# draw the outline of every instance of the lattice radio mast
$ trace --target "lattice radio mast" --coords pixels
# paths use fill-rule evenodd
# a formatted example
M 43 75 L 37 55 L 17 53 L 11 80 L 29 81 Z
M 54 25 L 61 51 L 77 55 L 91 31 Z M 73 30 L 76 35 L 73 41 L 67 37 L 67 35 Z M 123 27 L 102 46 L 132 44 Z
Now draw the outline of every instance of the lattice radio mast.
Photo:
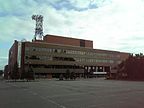
M 35 20 L 36 22 L 36 26 L 35 31 L 34 40 L 42 40 L 43 38 L 43 16 L 41 15 L 32 15 L 32 20 Z

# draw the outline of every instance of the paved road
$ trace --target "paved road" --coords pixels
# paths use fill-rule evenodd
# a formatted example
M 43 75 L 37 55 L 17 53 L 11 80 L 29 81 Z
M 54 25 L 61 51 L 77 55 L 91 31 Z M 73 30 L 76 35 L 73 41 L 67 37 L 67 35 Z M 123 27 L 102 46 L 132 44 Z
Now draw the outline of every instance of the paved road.
M 35 82 L 10 82 L 0 81 L 0 108 L 144 108 L 144 82 L 126 81 L 118 81 L 99 79 L 78 79 L 80 80 L 72 81 L 67 81 L 47 80 L 43 80 Z

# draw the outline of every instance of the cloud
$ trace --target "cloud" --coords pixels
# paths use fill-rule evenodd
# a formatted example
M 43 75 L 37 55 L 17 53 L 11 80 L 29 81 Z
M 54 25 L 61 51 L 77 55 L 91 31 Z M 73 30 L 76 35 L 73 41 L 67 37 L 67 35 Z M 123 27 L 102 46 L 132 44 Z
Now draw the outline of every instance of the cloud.
M 11 16 L 11 19 L 8 15 L 8 17 L 2 18 L 0 18 L 0 24 L 3 26 L 0 26 L 1 31 L 0 32 L 0 36 L 1 34 L 0 40 L 4 41 L 8 41 L 16 39 L 21 40 L 23 38 L 28 38 L 28 36 L 32 35 L 32 31 L 33 32 L 31 28 L 32 28 L 32 24 L 29 23 L 32 22 L 28 20 L 24 20 L 20 18 L 14 17 L 16 16 Z
M 112 1 L 110 0 L 84 0 L 86 1 L 78 0 L 57 0 L 53 1 L 49 1 L 45 2 L 47 3 L 57 10 L 61 10 L 63 9 L 68 11 L 72 10 L 77 11 L 87 11 L 89 9 L 95 9 L 99 7 L 110 3 Z M 40 3 L 41 2 L 40 0 L 36 0 L 36 2 Z M 42 0 L 44 1 L 46 0 Z

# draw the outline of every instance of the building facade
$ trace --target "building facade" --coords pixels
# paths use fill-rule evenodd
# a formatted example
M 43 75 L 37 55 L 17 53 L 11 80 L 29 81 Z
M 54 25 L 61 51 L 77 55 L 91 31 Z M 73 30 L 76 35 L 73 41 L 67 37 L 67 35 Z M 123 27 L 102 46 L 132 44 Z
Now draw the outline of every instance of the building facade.
M 111 72 L 112 68 L 119 64 L 129 56 L 129 53 L 120 52 L 116 51 L 112 51 L 96 49 L 93 49 L 93 41 L 81 39 L 70 38 L 58 36 L 51 35 L 48 35 L 44 36 L 43 40 L 38 40 L 31 42 L 21 42 L 15 41 L 13 45 L 9 51 L 9 68 L 10 74 L 14 68 L 14 64 L 17 62 L 19 69 L 19 71 L 20 77 L 22 73 L 27 72 L 28 67 L 32 67 L 35 77 L 41 77 L 45 76 L 46 77 L 50 76 L 53 77 L 57 77 L 61 74 L 65 74 L 68 69 L 71 72 L 75 72 L 78 76 L 91 75 L 89 74 L 93 72 L 98 73 L 99 72 L 107 73 Z

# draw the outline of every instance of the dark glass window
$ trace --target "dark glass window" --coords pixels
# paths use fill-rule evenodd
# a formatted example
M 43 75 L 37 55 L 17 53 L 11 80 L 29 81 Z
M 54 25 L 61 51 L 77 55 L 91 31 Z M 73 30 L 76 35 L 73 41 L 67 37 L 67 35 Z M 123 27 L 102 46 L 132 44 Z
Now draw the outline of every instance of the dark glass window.
M 54 51 L 56 54 L 58 52 L 56 48 Z
M 39 60 L 39 58 L 37 56 L 33 55 L 28 58 L 30 59 L 34 59 L 37 60 L 35 59 Z
M 75 59 L 70 57 L 53 57 L 53 60 L 62 61 L 75 61 Z
M 80 47 L 85 47 L 85 40 L 80 40 Z

